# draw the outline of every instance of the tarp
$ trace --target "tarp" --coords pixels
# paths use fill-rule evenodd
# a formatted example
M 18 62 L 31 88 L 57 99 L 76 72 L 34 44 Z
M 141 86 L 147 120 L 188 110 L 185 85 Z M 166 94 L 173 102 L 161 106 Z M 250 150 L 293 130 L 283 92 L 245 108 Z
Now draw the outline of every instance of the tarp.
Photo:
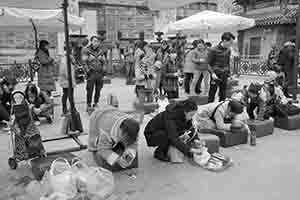
M 255 26 L 255 19 L 246 18 L 234 15 L 221 13 L 207 10 L 208 11 L 203 11 L 191 16 L 168 25 L 167 29 L 168 29 L 167 33 L 172 33 L 176 32 L 189 33 L 201 32 L 210 33 L 219 33 L 228 31 L 233 32 L 240 30 L 246 29 Z
M 64 32 L 64 25 L 63 10 L 61 9 L 44 10 L 36 9 L 31 9 L 11 8 L 3 7 L 1 8 L 0 21 L 0 28 L 3 30 L 15 30 L 19 29 L 21 30 L 28 29 L 32 29 L 32 25 L 31 20 L 33 21 L 36 27 L 39 32 Z M 68 20 L 69 26 L 71 30 L 77 30 L 83 27 L 85 23 L 84 17 L 83 18 L 68 14 Z

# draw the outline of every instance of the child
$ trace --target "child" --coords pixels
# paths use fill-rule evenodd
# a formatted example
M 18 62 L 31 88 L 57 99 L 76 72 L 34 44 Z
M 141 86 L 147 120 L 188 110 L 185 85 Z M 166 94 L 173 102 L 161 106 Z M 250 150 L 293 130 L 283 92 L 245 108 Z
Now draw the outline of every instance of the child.
M 39 119 L 39 117 L 44 117 L 48 120 L 46 121 L 51 124 L 52 122 L 52 118 L 51 114 L 53 109 L 53 105 L 50 98 L 46 93 L 39 90 L 38 87 L 33 84 L 28 84 L 26 89 L 25 91 L 25 95 L 26 99 L 30 105 L 32 113 L 31 112 L 33 120 L 35 120 L 35 124 L 38 125 L 40 124 Z
M 11 125 L 11 129 L 14 134 L 14 140 L 15 146 L 14 155 L 15 159 L 20 160 L 27 160 L 27 159 L 39 156 L 45 156 L 45 150 L 42 144 L 40 133 L 38 129 L 35 125 L 30 112 L 30 107 L 27 102 L 23 93 L 19 91 L 17 91 L 12 94 L 13 104 Z

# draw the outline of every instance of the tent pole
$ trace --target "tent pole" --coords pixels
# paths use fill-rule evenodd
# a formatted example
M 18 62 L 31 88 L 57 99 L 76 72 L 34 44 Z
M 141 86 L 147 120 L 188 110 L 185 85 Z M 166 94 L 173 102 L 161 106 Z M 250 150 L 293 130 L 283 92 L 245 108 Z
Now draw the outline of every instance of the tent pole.
M 82 127 L 80 127 L 79 122 L 81 125 L 81 120 L 75 106 L 73 89 L 72 78 L 71 62 L 70 57 L 71 52 L 70 47 L 69 38 L 68 19 L 68 0 L 64 0 L 63 7 L 64 18 L 65 40 L 66 49 L 67 67 L 68 74 L 69 90 L 69 98 L 71 114 L 71 124 L 73 124 L 76 130 L 72 130 L 72 131 L 76 131 L 83 132 Z

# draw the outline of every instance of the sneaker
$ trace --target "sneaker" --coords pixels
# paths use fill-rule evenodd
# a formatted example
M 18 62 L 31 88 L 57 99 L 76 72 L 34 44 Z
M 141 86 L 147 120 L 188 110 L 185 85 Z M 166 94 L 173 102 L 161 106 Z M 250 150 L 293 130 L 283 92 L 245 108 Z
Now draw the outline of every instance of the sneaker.
M 158 148 L 157 148 L 154 153 L 154 158 L 161 161 L 166 162 L 170 162 L 170 158 L 162 151 Z

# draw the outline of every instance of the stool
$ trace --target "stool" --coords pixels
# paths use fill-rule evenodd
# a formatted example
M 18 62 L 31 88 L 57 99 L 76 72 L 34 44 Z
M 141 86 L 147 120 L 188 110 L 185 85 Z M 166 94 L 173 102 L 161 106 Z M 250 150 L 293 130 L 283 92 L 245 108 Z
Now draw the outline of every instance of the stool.
M 257 120 L 248 120 L 247 123 L 251 131 L 255 131 L 256 133 L 256 137 L 263 137 L 268 135 L 272 135 L 274 130 L 274 120 L 270 120 L 272 119 L 268 120 L 261 121 Z
M 190 95 L 187 97 L 191 100 L 196 101 L 194 102 L 198 105 L 203 105 L 208 104 L 208 96 L 198 95 L 193 96 L 195 95 Z
M 219 152 L 220 140 L 218 136 L 210 134 L 201 134 L 201 133 L 197 136 L 199 137 L 201 141 L 205 141 L 205 145 L 208 149 L 208 152 L 211 154 L 218 152 Z
M 289 116 L 285 118 L 275 118 L 275 127 L 286 130 L 295 130 L 300 129 L 300 115 L 295 115 L 293 116 Z
M 111 84 L 111 79 L 110 79 L 106 77 L 104 77 L 103 80 L 103 84 Z
M 144 117 L 144 113 L 143 111 L 135 110 L 123 110 L 121 111 L 129 115 L 133 116 L 133 118 L 141 124 L 143 123 Z
M 242 144 L 247 144 L 248 138 L 248 133 L 245 131 L 238 132 L 234 132 L 234 133 L 230 131 L 220 130 L 208 130 L 210 131 L 206 133 L 208 133 L 213 134 L 219 137 L 220 141 L 220 145 L 225 148 L 228 147 L 234 146 Z
M 129 167 L 125 168 L 123 168 L 117 164 L 116 164 L 113 166 L 109 165 L 104 159 L 99 156 L 96 156 L 98 155 L 94 153 L 93 155 L 94 159 L 98 166 L 99 166 L 106 169 L 111 171 L 113 172 L 117 172 L 124 171 L 130 169 L 134 169 L 138 168 L 138 153 L 137 155 L 133 162 Z

